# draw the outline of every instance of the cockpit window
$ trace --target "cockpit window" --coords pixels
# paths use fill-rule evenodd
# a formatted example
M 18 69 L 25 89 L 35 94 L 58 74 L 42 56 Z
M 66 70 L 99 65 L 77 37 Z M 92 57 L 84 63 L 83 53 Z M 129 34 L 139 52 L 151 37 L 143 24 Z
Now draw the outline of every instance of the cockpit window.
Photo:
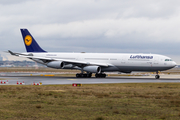
M 172 59 L 165 59 L 165 61 L 172 61 Z

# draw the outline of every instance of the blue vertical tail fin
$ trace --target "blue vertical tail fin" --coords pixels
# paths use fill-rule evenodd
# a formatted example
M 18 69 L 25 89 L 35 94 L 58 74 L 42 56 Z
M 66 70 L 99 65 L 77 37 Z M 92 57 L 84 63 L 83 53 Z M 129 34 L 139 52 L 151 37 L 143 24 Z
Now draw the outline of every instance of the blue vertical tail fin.
M 23 39 L 26 49 L 27 52 L 47 52 L 43 50 L 38 44 L 33 37 L 29 32 L 27 29 L 20 29 L 22 34 Z

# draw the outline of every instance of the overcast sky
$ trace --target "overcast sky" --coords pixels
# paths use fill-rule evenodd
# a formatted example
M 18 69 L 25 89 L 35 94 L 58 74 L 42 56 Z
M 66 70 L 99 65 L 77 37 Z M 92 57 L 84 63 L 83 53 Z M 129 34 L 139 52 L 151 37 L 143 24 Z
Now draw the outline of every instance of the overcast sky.
M 180 64 L 180 1 L 176 0 L 0 0 L 0 51 L 4 51 L 11 50 L 17 52 L 26 52 L 22 37 L 20 32 L 20 28 L 27 28 L 36 40 L 44 50 L 51 52 L 99 52 L 106 53 L 104 52 L 129 53 L 153 53 L 167 55 Z M 14 57 L 9 59 L 15 59 Z

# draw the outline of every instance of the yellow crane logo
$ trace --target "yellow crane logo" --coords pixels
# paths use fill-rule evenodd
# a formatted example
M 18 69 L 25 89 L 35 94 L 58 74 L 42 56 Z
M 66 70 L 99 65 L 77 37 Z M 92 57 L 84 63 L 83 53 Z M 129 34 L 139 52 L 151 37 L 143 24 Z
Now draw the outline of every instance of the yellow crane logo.
M 26 45 L 29 46 L 31 45 L 32 41 L 32 37 L 29 35 L 27 35 L 24 40 Z

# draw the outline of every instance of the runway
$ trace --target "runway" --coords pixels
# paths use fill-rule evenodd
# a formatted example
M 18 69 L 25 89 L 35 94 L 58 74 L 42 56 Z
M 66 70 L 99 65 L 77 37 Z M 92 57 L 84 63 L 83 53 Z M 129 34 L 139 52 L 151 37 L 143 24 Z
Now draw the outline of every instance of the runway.
M 31 85 L 33 82 L 38 83 L 38 82 L 42 82 L 42 85 L 50 85 L 67 84 L 79 83 L 84 84 L 100 84 L 117 83 L 164 83 L 179 83 L 180 81 L 180 75 L 161 75 L 161 78 L 159 79 L 155 79 L 154 76 L 115 76 L 103 78 L 93 78 L 95 77 L 89 78 L 85 78 L 67 77 L 59 77 L 51 76 L 53 77 L 45 76 L 22 76 L 20 73 L 18 77 L 17 73 L 15 77 L 15 75 L 11 76 L 0 76 L 1 79 L 5 79 L 2 81 L 7 81 L 8 79 L 9 85 L 16 85 L 17 81 L 19 82 L 23 82 L 23 80 L 26 85 Z

